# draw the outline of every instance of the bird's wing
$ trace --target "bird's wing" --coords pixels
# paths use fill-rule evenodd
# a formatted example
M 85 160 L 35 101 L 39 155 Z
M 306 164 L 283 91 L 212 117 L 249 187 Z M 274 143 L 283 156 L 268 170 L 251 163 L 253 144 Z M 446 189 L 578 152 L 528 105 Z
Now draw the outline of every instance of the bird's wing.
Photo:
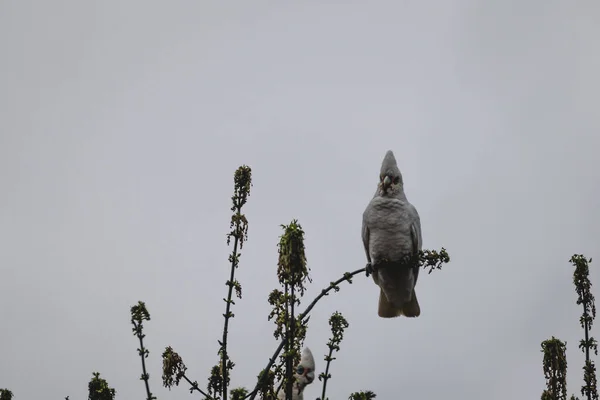
M 369 240 L 370 234 L 368 226 L 366 220 L 366 216 L 368 211 L 368 207 L 363 214 L 362 229 L 362 238 L 365 251 L 368 262 L 371 263 L 371 259 L 369 251 Z
M 411 224 L 411 237 L 413 252 L 413 256 L 418 256 L 418 252 L 422 249 L 422 237 L 420 219 L 418 213 L 415 208 L 411 204 L 413 213 L 413 220 Z M 420 269 L 419 267 L 416 267 L 415 272 L 415 285 L 417 280 Z

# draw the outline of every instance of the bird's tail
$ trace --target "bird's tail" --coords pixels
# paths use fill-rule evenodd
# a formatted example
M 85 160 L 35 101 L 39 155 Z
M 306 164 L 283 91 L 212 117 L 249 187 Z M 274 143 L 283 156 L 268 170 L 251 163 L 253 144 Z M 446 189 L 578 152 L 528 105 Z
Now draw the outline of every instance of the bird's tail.
M 383 290 L 380 290 L 379 302 L 378 309 L 378 313 L 379 317 L 386 318 L 394 318 L 403 315 L 410 318 L 417 317 L 420 315 L 420 307 L 416 296 L 416 292 L 413 290 L 411 300 L 404 304 L 403 304 L 401 308 L 396 307 L 393 303 L 388 300 Z
M 403 315 L 402 309 L 394 306 L 387 298 L 385 294 L 381 288 L 380 292 L 378 308 L 378 313 L 379 317 L 386 318 L 394 318 Z
M 409 317 L 418 317 L 420 314 L 420 307 L 417 299 L 415 290 L 413 289 L 411 300 L 404 304 L 402 308 L 402 312 L 404 316 Z

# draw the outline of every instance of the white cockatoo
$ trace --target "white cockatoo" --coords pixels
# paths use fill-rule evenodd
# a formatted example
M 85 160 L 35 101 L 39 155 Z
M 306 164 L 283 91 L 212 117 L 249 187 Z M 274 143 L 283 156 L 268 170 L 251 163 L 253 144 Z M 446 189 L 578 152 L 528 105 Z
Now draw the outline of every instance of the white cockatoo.
M 303 392 L 306 386 L 312 383 L 315 377 L 315 362 L 312 354 L 309 348 L 305 347 L 302 352 L 300 364 L 296 368 L 294 374 L 295 379 L 293 385 L 292 400 L 303 400 Z M 285 387 L 281 387 L 278 392 L 277 397 L 280 400 L 285 400 Z
M 420 313 L 420 308 L 415 291 L 415 287 L 419 273 L 419 266 L 414 264 L 414 258 L 422 248 L 422 240 L 420 218 L 416 209 L 407 199 L 404 191 L 402 175 L 397 165 L 393 152 L 389 149 L 384 158 L 381 166 L 377 191 L 363 213 L 362 236 L 364 246 L 369 265 L 367 271 L 372 273 L 374 282 L 380 287 L 378 310 L 378 315 L 383 318 L 391 318 L 403 315 L 407 317 L 418 317 Z M 408 259 L 413 260 L 407 265 Z M 399 264 L 404 261 L 404 265 Z

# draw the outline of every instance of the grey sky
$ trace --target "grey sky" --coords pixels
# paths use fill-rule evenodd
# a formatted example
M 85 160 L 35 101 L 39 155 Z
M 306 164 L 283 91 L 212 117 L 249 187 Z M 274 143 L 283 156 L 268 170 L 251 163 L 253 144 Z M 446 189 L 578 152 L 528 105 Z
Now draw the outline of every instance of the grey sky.
M 599 138 L 600 4 L 596 1 L 450 1 L 446 2 L 385 1 L 338 4 L 318 2 L 117 1 L 3 1 L 0 5 L 0 268 L 0 386 L 12 389 L 16 399 L 85 399 L 92 371 L 100 371 L 123 399 L 144 399 L 139 358 L 129 322 L 129 306 L 144 299 L 153 317 L 146 328 L 152 391 L 161 399 L 188 399 L 187 386 L 167 392 L 160 384 L 161 352 L 170 344 L 184 357 L 190 376 L 204 385 L 217 356 L 230 249 L 225 245 L 234 170 L 243 163 L 253 167 L 254 185 L 246 211 L 251 227 L 238 274 L 245 297 L 235 305 L 230 348 L 235 368 L 232 384 L 250 386 L 275 347 L 266 296 L 274 287 L 279 225 L 297 217 L 306 231 L 307 255 L 313 278 L 307 301 L 344 272 L 363 267 L 366 261 L 360 237 L 361 214 L 374 191 L 384 151 L 392 148 L 404 175 L 406 195 L 420 212 L 425 248 L 447 247 L 453 261 L 444 269 L 418 279 L 421 318 L 384 320 L 377 317 L 378 286 L 363 277 L 315 307 L 306 341 L 321 373 L 329 330 L 327 319 L 334 310 L 342 311 L 350 323 L 328 386 L 330 399 L 345 399 L 352 390 L 371 389 L 383 400 L 400 398 L 511 399 L 538 398 L 544 386 L 539 342 L 553 335 L 568 341 L 569 393 L 580 391 L 582 356 L 576 346 L 581 336 L 568 258 L 575 252 L 598 258 L 600 171 L 597 153 Z M 319 381 L 306 388 L 307 399 L 318 397 Z M 592 263 L 592 284 L 600 288 L 600 275 Z

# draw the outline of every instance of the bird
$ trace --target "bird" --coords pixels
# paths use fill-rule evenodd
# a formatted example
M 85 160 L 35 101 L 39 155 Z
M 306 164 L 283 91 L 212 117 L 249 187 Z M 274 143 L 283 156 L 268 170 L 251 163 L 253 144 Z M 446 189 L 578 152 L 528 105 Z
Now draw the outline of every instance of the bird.
M 306 386 L 312 383 L 315 377 L 315 362 L 311 350 L 307 347 L 305 347 L 302 353 L 300 362 L 298 366 L 296 366 L 294 373 L 294 380 L 292 392 L 292 400 L 303 400 L 303 392 Z M 285 387 L 281 387 L 277 394 L 277 400 L 285 400 Z
M 378 307 L 378 316 L 382 318 L 393 318 L 401 316 L 412 318 L 418 317 L 421 312 L 415 289 L 419 273 L 418 255 L 422 247 L 422 239 L 420 217 L 416 209 L 408 200 L 404 192 L 404 181 L 392 150 L 388 150 L 382 162 L 376 192 L 363 213 L 362 226 L 362 238 L 367 259 L 367 275 L 372 274 L 373 280 L 380 288 Z

